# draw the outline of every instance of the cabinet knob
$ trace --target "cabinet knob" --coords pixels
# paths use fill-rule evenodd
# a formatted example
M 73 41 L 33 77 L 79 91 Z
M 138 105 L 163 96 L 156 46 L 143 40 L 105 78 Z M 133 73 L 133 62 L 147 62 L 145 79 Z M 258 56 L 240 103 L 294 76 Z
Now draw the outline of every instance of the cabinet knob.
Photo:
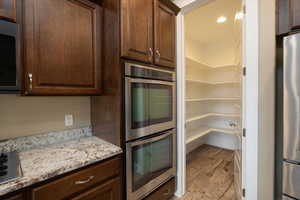
M 153 56 L 153 52 L 152 48 L 149 48 L 149 57 L 148 58 L 151 63 Z
M 32 73 L 28 73 L 29 83 L 29 88 L 31 91 L 33 87 L 32 83 L 33 85 L 33 77 Z
M 157 63 L 160 59 L 161 55 L 159 51 L 160 50 L 156 50 L 156 57 Z

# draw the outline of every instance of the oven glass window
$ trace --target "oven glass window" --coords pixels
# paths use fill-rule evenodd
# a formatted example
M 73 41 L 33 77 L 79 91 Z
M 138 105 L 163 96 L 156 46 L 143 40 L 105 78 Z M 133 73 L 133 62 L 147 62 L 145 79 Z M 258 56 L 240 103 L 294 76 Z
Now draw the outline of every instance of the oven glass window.
M 132 128 L 135 129 L 144 127 L 148 125 L 149 123 L 149 98 L 148 85 L 143 83 L 133 83 L 132 86 Z
M 0 82 L 0 86 L 16 86 L 16 42 L 14 37 L 1 34 L 0 35 Z
M 132 129 L 142 128 L 147 126 L 165 122 L 171 121 L 173 116 L 172 103 L 173 105 L 172 98 L 173 100 L 172 91 L 172 86 L 160 84 L 138 83 L 132 83 Z
M 149 89 L 148 87 L 149 93 L 149 123 L 150 125 L 160 123 L 167 122 L 172 120 L 172 98 L 172 86 L 155 84 L 149 84 Z
M 169 136 L 158 141 L 137 146 L 133 147 L 132 152 L 132 169 L 132 181 L 133 179 L 132 186 L 133 190 L 135 191 L 150 181 L 154 179 L 168 170 L 172 168 L 173 158 L 172 135 Z

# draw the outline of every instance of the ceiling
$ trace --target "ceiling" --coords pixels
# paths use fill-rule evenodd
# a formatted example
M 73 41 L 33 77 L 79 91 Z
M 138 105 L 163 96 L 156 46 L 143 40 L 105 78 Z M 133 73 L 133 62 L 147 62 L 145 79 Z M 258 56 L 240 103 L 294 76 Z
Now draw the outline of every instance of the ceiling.
M 214 1 L 195 9 L 191 11 L 185 15 L 185 32 L 186 38 L 191 40 L 194 42 L 200 43 L 204 45 L 210 43 L 215 43 L 226 40 L 233 40 L 236 26 L 235 25 L 235 14 L 241 10 L 241 0 L 214 0 Z M 223 23 L 216 23 L 217 19 L 221 16 L 225 16 L 227 19 L 227 21 Z

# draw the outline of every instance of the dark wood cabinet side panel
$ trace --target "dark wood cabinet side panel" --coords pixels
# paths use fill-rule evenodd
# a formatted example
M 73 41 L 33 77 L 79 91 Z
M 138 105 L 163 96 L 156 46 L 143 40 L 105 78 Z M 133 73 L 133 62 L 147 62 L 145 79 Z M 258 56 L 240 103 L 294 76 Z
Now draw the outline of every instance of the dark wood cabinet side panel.
M 176 65 L 176 54 L 175 56 L 176 50 L 176 16 L 174 12 L 160 1 L 161 0 L 156 0 L 155 3 L 155 59 L 155 64 L 170 67 L 175 67 Z
M 17 15 L 16 0 L 0 0 L 0 19 L 6 19 L 11 21 L 16 22 Z
M 144 62 L 151 63 L 153 62 L 153 4 L 153 0 L 142 1 L 140 0 L 121 0 L 122 4 L 121 13 L 121 56 Z
M 122 98 L 123 86 L 123 78 L 124 70 L 121 65 L 120 56 L 120 4 L 121 0 L 102 0 L 103 14 L 103 27 L 105 30 L 103 33 L 103 63 L 102 61 L 103 69 L 103 95 L 96 97 L 92 97 L 91 103 L 92 127 L 94 135 L 121 147 L 122 137 L 122 110 L 123 102 Z
M 100 6 L 85 0 L 45 0 L 41 1 L 35 0 L 26 0 L 24 3 L 25 16 L 24 20 L 25 62 L 26 69 L 25 78 L 25 84 L 26 94 L 49 95 L 76 95 L 84 94 L 88 95 L 99 94 L 101 90 L 101 10 Z M 31 81 L 28 74 L 32 74 L 32 81 Z

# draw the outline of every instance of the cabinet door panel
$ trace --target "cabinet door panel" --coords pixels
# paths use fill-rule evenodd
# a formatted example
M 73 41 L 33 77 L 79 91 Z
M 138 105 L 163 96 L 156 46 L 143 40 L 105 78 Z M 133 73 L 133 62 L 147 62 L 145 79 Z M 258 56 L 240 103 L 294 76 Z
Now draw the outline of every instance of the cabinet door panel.
M 100 59 L 101 55 L 100 50 L 100 16 L 101 12 L 100 7 L 95 4 L 82 0 L 26 0 L 25 3 L 25 56 L 27 73 L 25 77 L 27 89 L 25 90 L 30 94 L 60 94 L 64 95 L 73 94 L 96 94 L 100 92 Z M 28 78 L 29 74 L 32 74 L 32 79 Z
M 290 7 L 291 21 L 291 25 L 292 29 L 299 29 L 300 27 L 300 1 L 298 0 L 290 0 Z
M 290 32 L 290 8 L 290 0 L 277 0 L 277 35 L 281 35 Z
M 82 194 L 77 197 L 76 197 L 71 200 L 120 200 L 120 182 L 119 178 L 115 179 L 114 179 L 92 189 Z
M 2 18 L 10 20 L 15 22 L 16 20 L 16 0 L 0 0 L 0 18 Z
M 149 63 L 153 63 L 153 0 L 144 0 L 146 1 L 138 0 L 122 0 L 122 9 L 121 26 L 122 40 L 121 42 L 122 56 L 125 57 Z
M 158 0 L 156 0 L 155 3 L 155 58 L 155 64 L 171 67 L 175 67 L 176 61 L 175 55 L 176 43 L 176 33 L 175 35 L 176 29 L 176 17 L 174 12 Z

